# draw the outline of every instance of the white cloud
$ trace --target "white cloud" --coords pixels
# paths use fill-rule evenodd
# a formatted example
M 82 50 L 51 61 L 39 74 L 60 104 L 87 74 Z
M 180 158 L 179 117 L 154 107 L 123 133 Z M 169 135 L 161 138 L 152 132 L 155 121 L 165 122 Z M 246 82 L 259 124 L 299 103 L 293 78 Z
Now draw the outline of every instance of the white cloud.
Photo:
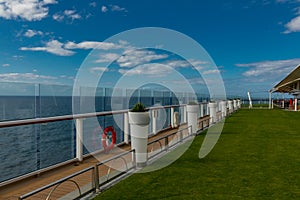
M 102 12 L 104 13 L 108 11 L 108 8 L 106 6 L 102 6 L 101 9 Z
M 0 17 L 2 17 L 6 19 L 18 19 L 18 18 L 29 21 L 37 21 L 41 20 L 47 16 L 48 14 L 49 8 L 46 6 L 50 4 L 55 4 L 58 2 L 54 0 L 4 0 L 0 0 Z
M 112 11 L 118 11 L 118 12 L 122 11 L 127 12 L 126 8 L 118 6 L 119 5 L 110 5 Z
M 97 5 L 97 3 L 96 2 L 93 2 L 89 3 L 89 6 L 94 7 L 98 6 Z
M 65 46 L 66 49 L 99 49 L 105 50 L 116 49 L 122 48 L 122 46 L 118 44 L 106 42 L 87 41 L 86 41 L 85 41 L 78 43 L 70 42 L 66 43 Z
M 169 60 L 164 63 L 165 64 L 173 68 L 180 68 L 191 67 L 191 64 L 185 60 Z
M 296 32 L 300 32 L 300 16 L 298 16 L 294 18 L 289 22 L 285 25 L 286 29 L 287 30 L 283 32 L 285 33 L 288 34 L 286 33 Z
M 120 57 L 120 55 L 113 53 L 106 53 L 108 54 L 103 54 L 99 55 L 99 59 L 95 61 L 97 62 L 95 63 L 108 63 L 112 62 Z
M 79 14 L 78 14 L 76 10 L 65 10 L 64 12 L 60 12 L 56 13 L 52 16 L 53 19 L 59 22 L 63 21 L 65 19 L 70 19 L 72 23 L 75 20 L 81 19 L 83 17 Z
M 31 73 L 6 73 L 4 74 L 0 74 L 0 78 L 2 81 L 17 82 L 21 81 L 24 82 L 38 82 L 42 80 L 54 80 L 58 78 L 51 76 L 40 75 Z
M 39 31 L 35 31 L 35 30 L 28 29 L 24 34 L 24 36 L 29 37 L 29 38 L 33 37 L 37 35 L 43 35 L 43 32 Z
M 4 67 L 9 67 L 10 65 L 11 64 L 6 64 L 8 63 L 1 65 Z
M 281 78 L 286 75 L 294 69 L 300 62 L 300 58 L 296 58 L 298 59 L 281 60 L 273 61 L 265 61 L 252 63 L 242 64 L 236 64 L 236 66 L 240 67 L 244 67 L 251 68 L 242 74 L 245 76 L 248 77 L 264 77 L 268 79 L 272 79 Z
M 172 69 L 168 67 L 163 67 L 163 65 L 161 64 L 153 63 L 149 63 L 151 64 L 146 64 L 127 70 L 129 69 L 119 69 L 119 71 L 121 74 L 125 74 L 129 76 L 140 75 L 145 76 L 143 75 L 154 77 L 162 77 L 172 73 Z
M 106 67 L 94 67 L 89 69 L 91 73 L 104 72 L 108 70 Z
M 43 47 L 21 47 L 20 50 L 25 51 L 43 51 L 57 55 L 62 56 L 70 56 L 74 54 L 76 52 L 71 51 L 67 49 L 63 48 L 63 43 L 60 42 L 56 40 L 52 40 L 48 42 L 47 42 L 45 46 Z
M 65 16 L 58 13 L 55 14 L 51 17 L 55 20 L 60 22 L 63 21 L 64 17 Z
M 75 19 L 80 19 L 81 17 L 77 12 L 76 14 L 76 10 L 65 10 L 64 13 L 64 15 L 68 17 L 68 18 Z
M 193 66 L 196 70 L 200 70 L 204 68 L 203 66 L 207 64 L 207 62 L 205 61 L 203 61 L 191 59 L 189 60 L 169 60 L 164 63 L 165 64 L 170 66 L 174 68 L 184 68 L 191 67 Z
M 220 72 L 218 69 L 213 69 L 215 70 L 208 70 L 203 72 L 204 75 L 212 74 L 216 74 Z
M 105 6 L 104 4 L 101 8 L 101 10 L 104 14 L 105 13 L 109 11 L 114 12 L 128 12 L 127 9 L 118 5 L 111 5 Z
M 18 60 L 22 60 L 24 57 L 25 56 L 15 55 L 11 57 L 13 57 L 13 59 Z
M 146 50 L 129 50 L 124 52 L 124 56 L 123 54 L 117 61 L 120 66 L 121 67 L 125 67 L 130 68 L 138 65 L 145 64 L 146 64 L 152 61 L 157 60 L 164 59 L 168 57 L 168 55 L 164 54 L 156 54 L 155 52 Z
M 119 44 L 111 43 L 107 42 L 87 41 L 76 43 L 72 42 L 62 43 L 57 40 L 51 40 L 44 45 L 46 46 L 38 47 L 21 47 L 20 50 L 25 51 L 43 51 L 57 55 L 64 56 L 70 56 L 76 53 L 75 52 L 71 50 L 76 49 L 99 49 L 103 50 L 120 49 L 125 48 L 125 47 Z M 107 56 L 102 59 L 107 59 L 112 58 L 113 54 L 105 55 Z M 98 61 L 99 62 L 101 61 L 101 57 Z

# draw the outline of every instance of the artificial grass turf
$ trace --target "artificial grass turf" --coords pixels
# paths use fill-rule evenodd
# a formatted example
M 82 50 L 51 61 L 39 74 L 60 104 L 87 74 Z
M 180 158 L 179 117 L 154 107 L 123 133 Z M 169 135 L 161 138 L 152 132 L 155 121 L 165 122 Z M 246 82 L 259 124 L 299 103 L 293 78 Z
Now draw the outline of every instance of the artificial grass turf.
M 300 199 L 300 133 L 299 129 L 300 121 L 300 113 L 280 110 L 255 110 L 242 109 L 227 118 L 220 139 L 211 153 L 203 159 L 198 158 L 199 150 L 204 138 L 204 135 L 197 136 L 187 151 L 176 161 L 172 164 L 160 170 L 148 173 L 135 174 L 117 184 L 94 199 L 212 199 Z

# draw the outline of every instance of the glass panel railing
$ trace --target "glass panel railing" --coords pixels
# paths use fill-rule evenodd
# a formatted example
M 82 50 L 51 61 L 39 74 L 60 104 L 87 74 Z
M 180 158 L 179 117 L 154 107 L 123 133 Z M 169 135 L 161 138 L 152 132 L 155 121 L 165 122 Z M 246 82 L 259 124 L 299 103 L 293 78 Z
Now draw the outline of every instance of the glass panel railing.
M 53 116 L 68 115 L 72 114 L 72 87 L 70 86 L 54 85 L 40 85 L 40 97 L 39 95 L 40 103 L 40 117 L 48 117 Z
M 171 105 L 188 103 L 192 95 L 185 93 L 177 93 L 176 95 L 169 91 L 158 91 L 147 89 L 132 90 L 128 89 L 94 88 L 80 88 L 80 96 L 72 99 L 73 90 L 71 86 L 38 84 L 10 83 L 0 83 L 1 92 L 0 101 L 0 121 L 4 121 L 31 118 L 38 118 L 68 115 L 73 114 L 72 105 L 79 109 L 75 113 L 83 113 L 108 111 L 120 109 L 129 109 L 137 102 L 142 102 L 147 107 Z M 7 128 L 1 128 L 0 137 L 0 157 L 5 159 L 0 164 L 0 171 L 4 173 L 0 178 L 0 182 L 21 175 L 75 158 L 76 150 L 76 142 L 74 120 L 66 120 L 61 121 Z M 119 114 L 114 116 L 110 115 L 97 117 L 97 125 L 88 125 L 93 118 L 85 119 L 83 123 L 84 130 L 83 137 L 85 147 L 84 154 L 103 149 L 101 141 L 102 135 L 101 130 L 96 128 L 100 125 L 103 129 L 109 126 L 113 126 L 117 136 L 116 144 L 124 142 L 124 135 L 123 131 L 124 123 L 124 114 Z M 156 131 L 170 127 L 171 123 L 171 108 L 160 108 L 156 120 Z M 174 112 L 179 112 L 179 119 L 180 123 L 184 122 L 184 107 L 174 108 Z M 149 128 L 149 133 L 153 133 L 153 122 L 151 121 Z M 112 108 L 112 104 L 117 105 L 116 108 Z M 205 105 L 203 113 L 207 113 Z
M 120 143 L 124 142 L 124 134 L 123 130 L 124 124 L 124 118 L 123 114 L 114 114 L 116 115 L 100 116 L 96 118 L 88 118 L 84 120 L 83 129 L 83 138 L 84 150 L 84 154 L 87 154 L 103 149 L 102 140 L 103 132 L 106 128 L 112 126 L 116 134 L 116 144 L 120 144 Z
M 1 93 L 0 100 L 0 121 L 4 121 L 20 119 L 33 118 L 36 116 L 37 109 L 36 106 L 36 97 L 38 90 L 37 92 L 36 86 L 35 84 L 19 83 L 5 83 L 5 82 L 0 84 L 0 89 Z
M 1 128 L 0 145 L 0 158 L 1 156 L 0 169 L 1 173 L 0 178 L 0 182 L 37 170 L 37 161 L 36 156 L 37 158 L 36 129 L 36 125 L 27 125 L 25 126 L 13 127 L 5 128 Z
M 38 140 L 38 152 L 40 152 L 38 156 L 40 165 L 39 168 L 44 168 L 53 165 L 69 160 L 73 159 L 75 154 L 75 136 L 74 124 L 73 120 L 66 120 L 62 121 L 58 121 L 40 125 L 40 128 Z

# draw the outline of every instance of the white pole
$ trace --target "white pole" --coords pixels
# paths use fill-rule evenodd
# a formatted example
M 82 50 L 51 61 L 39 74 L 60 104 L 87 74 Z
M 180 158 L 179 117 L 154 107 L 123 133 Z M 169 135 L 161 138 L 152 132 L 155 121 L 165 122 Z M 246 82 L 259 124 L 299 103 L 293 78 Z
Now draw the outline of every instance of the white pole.
M 297 111 L 297 98 L 295 98 L 295 104 L 294 102 L 295 106 L 295 111 Z
M 185 124 L 187 121 L 187 110 L 186 106 L 183 107 L 184 120 Z
M 174 107 L 171 107 L 171 117 L 170 115 L 171 119 L 171 127 L 174 128 L 175 127 L 174 122 Z
M 124 114 L 124 142 L 127 144 L 129 144 L 129 125 L 128 112 L 127 112 L 125 113 Z
M 156 131 L 157 127 L 157 124 L 158 110 L 152 110 L 152 131 L 154 135 L 157 133 L 157 129 Z
M 269 109 L 271 109 L 271 108 L 272 104 L 271 106 L 272 100 L 272 94 L 273 93 L 269 92 Z
M 82 162 L 83 158 L 83 140 L 82 142 L 83 138 L 83 119 L 76 119 L 76 157 L 79 162 Z
M 200 117 L 203 117 L 204 116 L 203 112 L 204 114 L 203 109 L 204 107 L 202 103 L 200 105 Z
M 249 104 L 249 108 L 252 108 L 252 102 L 250 94 L 250 92 L 246 93 L 248 94 Z

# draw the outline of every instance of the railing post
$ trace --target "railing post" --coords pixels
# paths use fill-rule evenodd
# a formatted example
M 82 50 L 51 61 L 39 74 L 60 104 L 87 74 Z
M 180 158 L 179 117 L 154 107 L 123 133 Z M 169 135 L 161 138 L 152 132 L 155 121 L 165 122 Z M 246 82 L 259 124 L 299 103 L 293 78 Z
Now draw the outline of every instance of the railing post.
M 82 143 L 83 137 L 83 119 L 76 119 L 76 157 L 78 162 L 82 162 L 83 158 L 83 141 Z
M 171 113 L 170 111 L 171 115 L 171 127 L 174 128 L 175 127 L 174 122 L 174 107 L 171 107 Z
M 132 154 L 132 158 L 135 170 L 136 169 L 137 169 L 136 155 L 136 151 L 137 150 L 133 149 Z M 147 153 L 147 155 L 148 155 L 148 154 Z
M 200 105 L 200 117 L 203 117 L 204 116 L 204 112 L 202 111 L 204 111 L 203 108 L 204 108 L 202 102 Z
M 187 109 L 186 104 L 184 107 L 183 105 L 183 109 L 184 121 L 186 124 L 187 120 Z
M 209 104 L 210 103 L 206 103 L 206 109 L 207 113 L 205 114 L 210 115 Z
M 124 142 L 127 144 L 129 144 L 129 125 L 128 112 L 127 112 L 125 113 L 124 114 Z
M 152 111 L 152 131 L 154 135 L 157 133 L 157 124 L 158 110 L 154 109 Z
M 95 192 L 96 192 L 100 190 L 99 186 L 100 188 L 99 177 L 99 170 L 97 165 L 95 165 L 94 168 L 94 182 L 95 186 L 94 184 L 95 188 Z

